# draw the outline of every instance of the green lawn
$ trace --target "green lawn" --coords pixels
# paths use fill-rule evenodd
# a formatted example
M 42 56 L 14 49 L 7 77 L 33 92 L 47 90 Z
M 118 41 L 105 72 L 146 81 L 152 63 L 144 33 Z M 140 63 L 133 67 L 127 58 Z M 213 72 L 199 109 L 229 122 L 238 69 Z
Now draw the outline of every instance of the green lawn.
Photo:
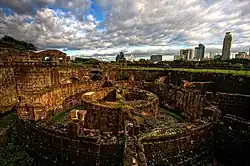
M 4 116 L 0 117 L 0 127 L 4 127 L 9 126 L 14 123 L 17 117 L 16 113 L 14 112 L 12 112 Z
M 179 71 L 196 72 L 200 72 L 217 73 L 232 74 L 235 75 L 249 75 L 250 77 L 250 70 L 246 71 L 248 70 L 238 70 L 216 69 L 195 69 L 179 68 L 161 68 L 145 67 L 125 67 L 127 68 L 123 68 L 121 69 L 128 70 L 151 70 L 166 71 L 170 70 L 171 71 Z
M 69 114 L 71 110 L 76 109 L 83 110 L 86 108 L 83 106 L 78 106 L 71 108 L 64 111 L 60 113 L 55 114 L 52 118 L 53 122 L 59 122 L 57 123 L 67 124 L 70 120 L 69 116 L 68 118 L 68 114 Z
M 175 118 L 179 121 L 181 122 L 185 122 L 185 118 L 181 115 L 179 115 L 181 114 L 172 110 L 171 111 L 163 108 L 160 108 L 159 106 L 159 110 L 160 114 L 165 114 L 171 116 Z

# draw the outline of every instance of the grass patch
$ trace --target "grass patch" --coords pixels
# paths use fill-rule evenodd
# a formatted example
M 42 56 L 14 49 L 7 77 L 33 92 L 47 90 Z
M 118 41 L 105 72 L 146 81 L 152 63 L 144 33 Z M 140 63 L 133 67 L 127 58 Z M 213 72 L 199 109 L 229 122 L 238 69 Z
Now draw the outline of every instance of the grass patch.
M 4 116 L 0 117 L 0 127 L 4 127 L 9 126 L 14 123 L 17 118 L 17 116 L 15 112 L 12 112 Z
M 179 121 L 181 122 L 185 122 L 185 117 L 182 116 L 179 112 L 172 110 L 167 110 L 163 108 L 159 108 L 159 110 L 161 114 L 165 114 L 171 116 L 175 118 Z
M 167 114 L 177 119 L 181 122 L 185 122 L 185 118 L 181 115 L 180 114 L 173 111 L 166 111 L 166 115 Z
M 6 147 L 0 151 L 0 165 L 3 166 L 29 166 L 35 165 L 35 163 L 34 159 L 30 157 L 28 153 L 25 151 L 25 147 L 23 146 L 21 142 L 19 142 L 15 128 L 12 128 L 14 129 L 10 131 L 8 135 L 8 142 Z
M 144 70 L 148 71 L 152 70 L 163 71 L 179 71 L 194 72 L 198 72 L 215 73 L 229 74 L 238 75 L 246 75 L 250 76 L 250 70 L 238 70 L 222 69 L 197 69 L 181 68 L 163 68 L 147 67 L 128 67 L 124 68 L 121 69 L 125 70 Z
M 133 115 L 133 118 L 139 123 L 144 123 L 144 117 L 140 115 Z
M 10 112 L 14 105 L 6 107 L 0 107 L 0 114 L 4 114 Z
M 68 123 L 69 121 L 68 115 L 71 110 L 76 109 L 83 110 L 87 107 L 81 106 L 75 106 L 77 107 L 73 107 L 57 114 L 53 115 L 52 120 L 53 122 Z
M 89 64 L 79 63 L 72 63 L 70 64 L 74 67 L 89 67 L 93 66 L 93 64 Z

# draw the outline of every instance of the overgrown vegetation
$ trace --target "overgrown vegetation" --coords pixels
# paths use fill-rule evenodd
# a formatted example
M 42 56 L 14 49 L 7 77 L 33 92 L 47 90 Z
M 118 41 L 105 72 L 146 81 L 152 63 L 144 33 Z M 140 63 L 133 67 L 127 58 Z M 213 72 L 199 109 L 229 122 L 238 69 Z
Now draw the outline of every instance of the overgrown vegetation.
M 7 146 L 3 148 L 1 146 L 0 157 L 0 165 L 3 166 L 24 166 L 35 165 L 34 162 L 34 161 L 25 150 L 25 148 L 22 143 L 18 140 L 16 128 L 15 126 L 17 117 L 16 113 L 11 113 L 7 115 L 0 118 L 0 127 L 5 127 L 10 126 L 10 128 L 8 134 L 8 139 Z
M 13 123 L 15 123 L 17 117 L 15 116 L 17 116 L 15 112 L 11 112 L 13 113 L 10 113 L 4 116 L 0 117 L 0 127 L 4 127 L 13 125 Z
M 83 106 L 75 106 L 77 107 L 73 107 L 57 114 L 54 114 L 52 118 L 53 123 L 54 122 L 67 123 L 68 123 L 70 119 L 69 120 L 68 114 L 69 114 L 71 110 L 76 109 L 83 110 L 86 108 Z
M 12 37 L 8 36 L 4 36 L 1 40 L 0 38 L 0 47 L 4 48 L 8 48 L 15 49 L 22 51 L 36 51 L 37 49 L 32 43 L 28 43 L 24 41 L 20 41 L 15 39 Z
M 159 108 L 159 110 L 161 114 L 165 114 L 171 116 L 175 118 L 180 122 L 185 122 L 185 117 L 182 116 L 179 112 L 172 110 L 168 110 L 161 108 Z
M 80 64 L 78 63 L 83 64 L 96 64 L 97 65 L 101 62 L 99 60 L 92 58 L 82 58 L 76 57 L 74 61 L 72 62 L 76 63 Z
M 222 69 L 200 69 L 184 68 L 165 68 L 149 67 L 125 67 L 127 68 L 123 68 L 123 70 L 149 70 L 166 71 L 179 71 L 194 72 L 198 72 L 215 73 L 230 74 L 235 75 L 250 75 L 250 70 L 238 70 Z
M 25 152 L 25 147 L 18 141 L 17 134 L 15 128 L 12 128 L 14 129 L 10 131 L 8 137 L 8 143 L 6 147 L 0 152 L 0 165 L 3 166 L 24 166 L 35 165 L 34 162 L 33 157 L 32 159 L 26 151 Z

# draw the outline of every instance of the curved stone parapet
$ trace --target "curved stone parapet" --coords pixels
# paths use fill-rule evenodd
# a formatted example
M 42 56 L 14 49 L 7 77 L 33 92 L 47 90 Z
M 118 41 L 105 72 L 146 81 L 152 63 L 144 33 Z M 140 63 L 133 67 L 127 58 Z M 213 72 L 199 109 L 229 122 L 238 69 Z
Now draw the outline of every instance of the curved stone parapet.
M 89 109 L 101 110 L 105 109 L 106 110 L 112 110 L 122 108 L 129 110 L 136 110 L 142 114 L 143 115 L 152 117 L 157 118 L 159 114 L 158 107 L 159 102 L 159 98 L 154 94 L 148 91 L 132 88 L 116 88 L 112 87 L 110 88 L 101 88 L 97 90 L 93 90 L 95 91 L 91 92 L 96 94 L 90 95 L 93 97 L 88 97 L 88 95 L 83 95 L 82 100 L 82 102 L 86 104 L 86 106 L 87 104 Z M 126 98 L 115 99 L 120 95 L 116 93 L 122 93 L 125 97 Z M 110 98 L 108 99 L 113 99 L 113 101 L 107 102 L 102 102 L 108 97 Z
M 82 165 L 82 163 L 90 165 L 111 165 L 115 166 L 120 165 L 123 161 L 122 155 L 124 144 L 125 139 L 122 135 L 115 138 L 110 137 L 104 140 L 100 135 L 99 130 L 87 130 L 83 131 L 77 135 L 70 135 L 69 128 L 64 126 L 48 125 L 41 123 L 28 120 L 24 120 L 20 119 L 17 127 L 20 139 L 25 143 L 27 149 L 33 157 L 39 161 L 45 162 L 49 164 L 64 165 Z
M 54 161 L 58 164 L 79 165 L 83 162 L 90 165 L 120 165 L 124 163 L 123 155 L 128 157 L 130 152 L 127 148 L 131 148 L 136 152 L 131 155 L 135 157 L 136 163 L 143 163 L 143 165 L 154 165 L 171 164 L 178 165 L 198 163 L 200 161 L 206 163 L 198 157 L 202 157 L 206 159 L 211 158 L 212 149 L 211 149 L 214 137 L 214 125 L 216 122 L 217 111 L 206 107 L 204 96 L 195 90 L 186 90 L 173 86 L 165 86 L 154 83 L 126 81 L 113 82 L 114 87 L 101 88 L 104 81 L 88 81 L 84 82 L 71 83 L 55 86 L 32 95 L 21 102 L 18 107 L 19 119 L 18 132 L 21 138 L 27 146 L 26 147 L 34 157 L 39 158 L 47 162 Z M 168 126 L 174 130 L 178 128 L 178 132 L 172 131 L 170 133 L 166 126 L 158 125 L 159 119 L 159 112 L 158 107 L 160 100 L 166 102 L 174 108 L 179 108 L 189 121 L 185 123 L 180 123 L 176 126 Z M 79 119 L 72 120 L 67 124 L 57 124 L 51 121 L 52 113 L 62 112 L 64 110 L 71 109 L 76 106 L 84 106 L 83 110 L 78 110 L 85 112 L 83 120 Z M 140 130 L 141 125 L 147 125 L 149 123 L 141 124 L 140 119 L 141 118 L 152 122 L 151 130 Z M 163 131 L 160 135 L 147 133 L 154 133 L 154 131 Z M 136 139 L 127 139 L 134 135 Z M 192 98 L 196 101 L 191 102 Z M 77 114 L 76 110 L 73 114 Z
M 150 137 L 142 138 L 141 141 L 144 148 L 145 155 L 149 165 L 197 165 L 198 163 L 202 164 L 206 164 L 213 156 L 213 152 L 214 148 L 213 146 L 214 138 L 214 127 L 213 123 L 204 123 L 203 125 L 197 126 L 193 129 L 188 130 L 183 133 L 170 133 L 163 136 L 155 137 Z

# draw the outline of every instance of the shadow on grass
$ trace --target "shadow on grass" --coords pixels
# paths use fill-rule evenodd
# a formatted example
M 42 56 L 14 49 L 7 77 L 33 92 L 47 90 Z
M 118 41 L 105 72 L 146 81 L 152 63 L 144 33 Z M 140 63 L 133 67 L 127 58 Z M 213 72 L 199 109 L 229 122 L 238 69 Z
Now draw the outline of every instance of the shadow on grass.
M 165 114 L 171 116 L 175 118 L 180 122 L 186 122 L 186 118 L 182 115 L 181 116 L 181 112 L 179 111 L 168 109 L 163 108 L 159 108 L 161 114 Z
M 67 118 L 68 115 L 71 110 L 76 109 L 83 110 L 87 108 L 83 106 L 76 106 L 71 108 L 70 108 L 64 111 L 57 114 L 54 114 L 52 118 L 52 121 L 55 122 L 61 122 L 66 123 L 68 122 L 69 118 Z

